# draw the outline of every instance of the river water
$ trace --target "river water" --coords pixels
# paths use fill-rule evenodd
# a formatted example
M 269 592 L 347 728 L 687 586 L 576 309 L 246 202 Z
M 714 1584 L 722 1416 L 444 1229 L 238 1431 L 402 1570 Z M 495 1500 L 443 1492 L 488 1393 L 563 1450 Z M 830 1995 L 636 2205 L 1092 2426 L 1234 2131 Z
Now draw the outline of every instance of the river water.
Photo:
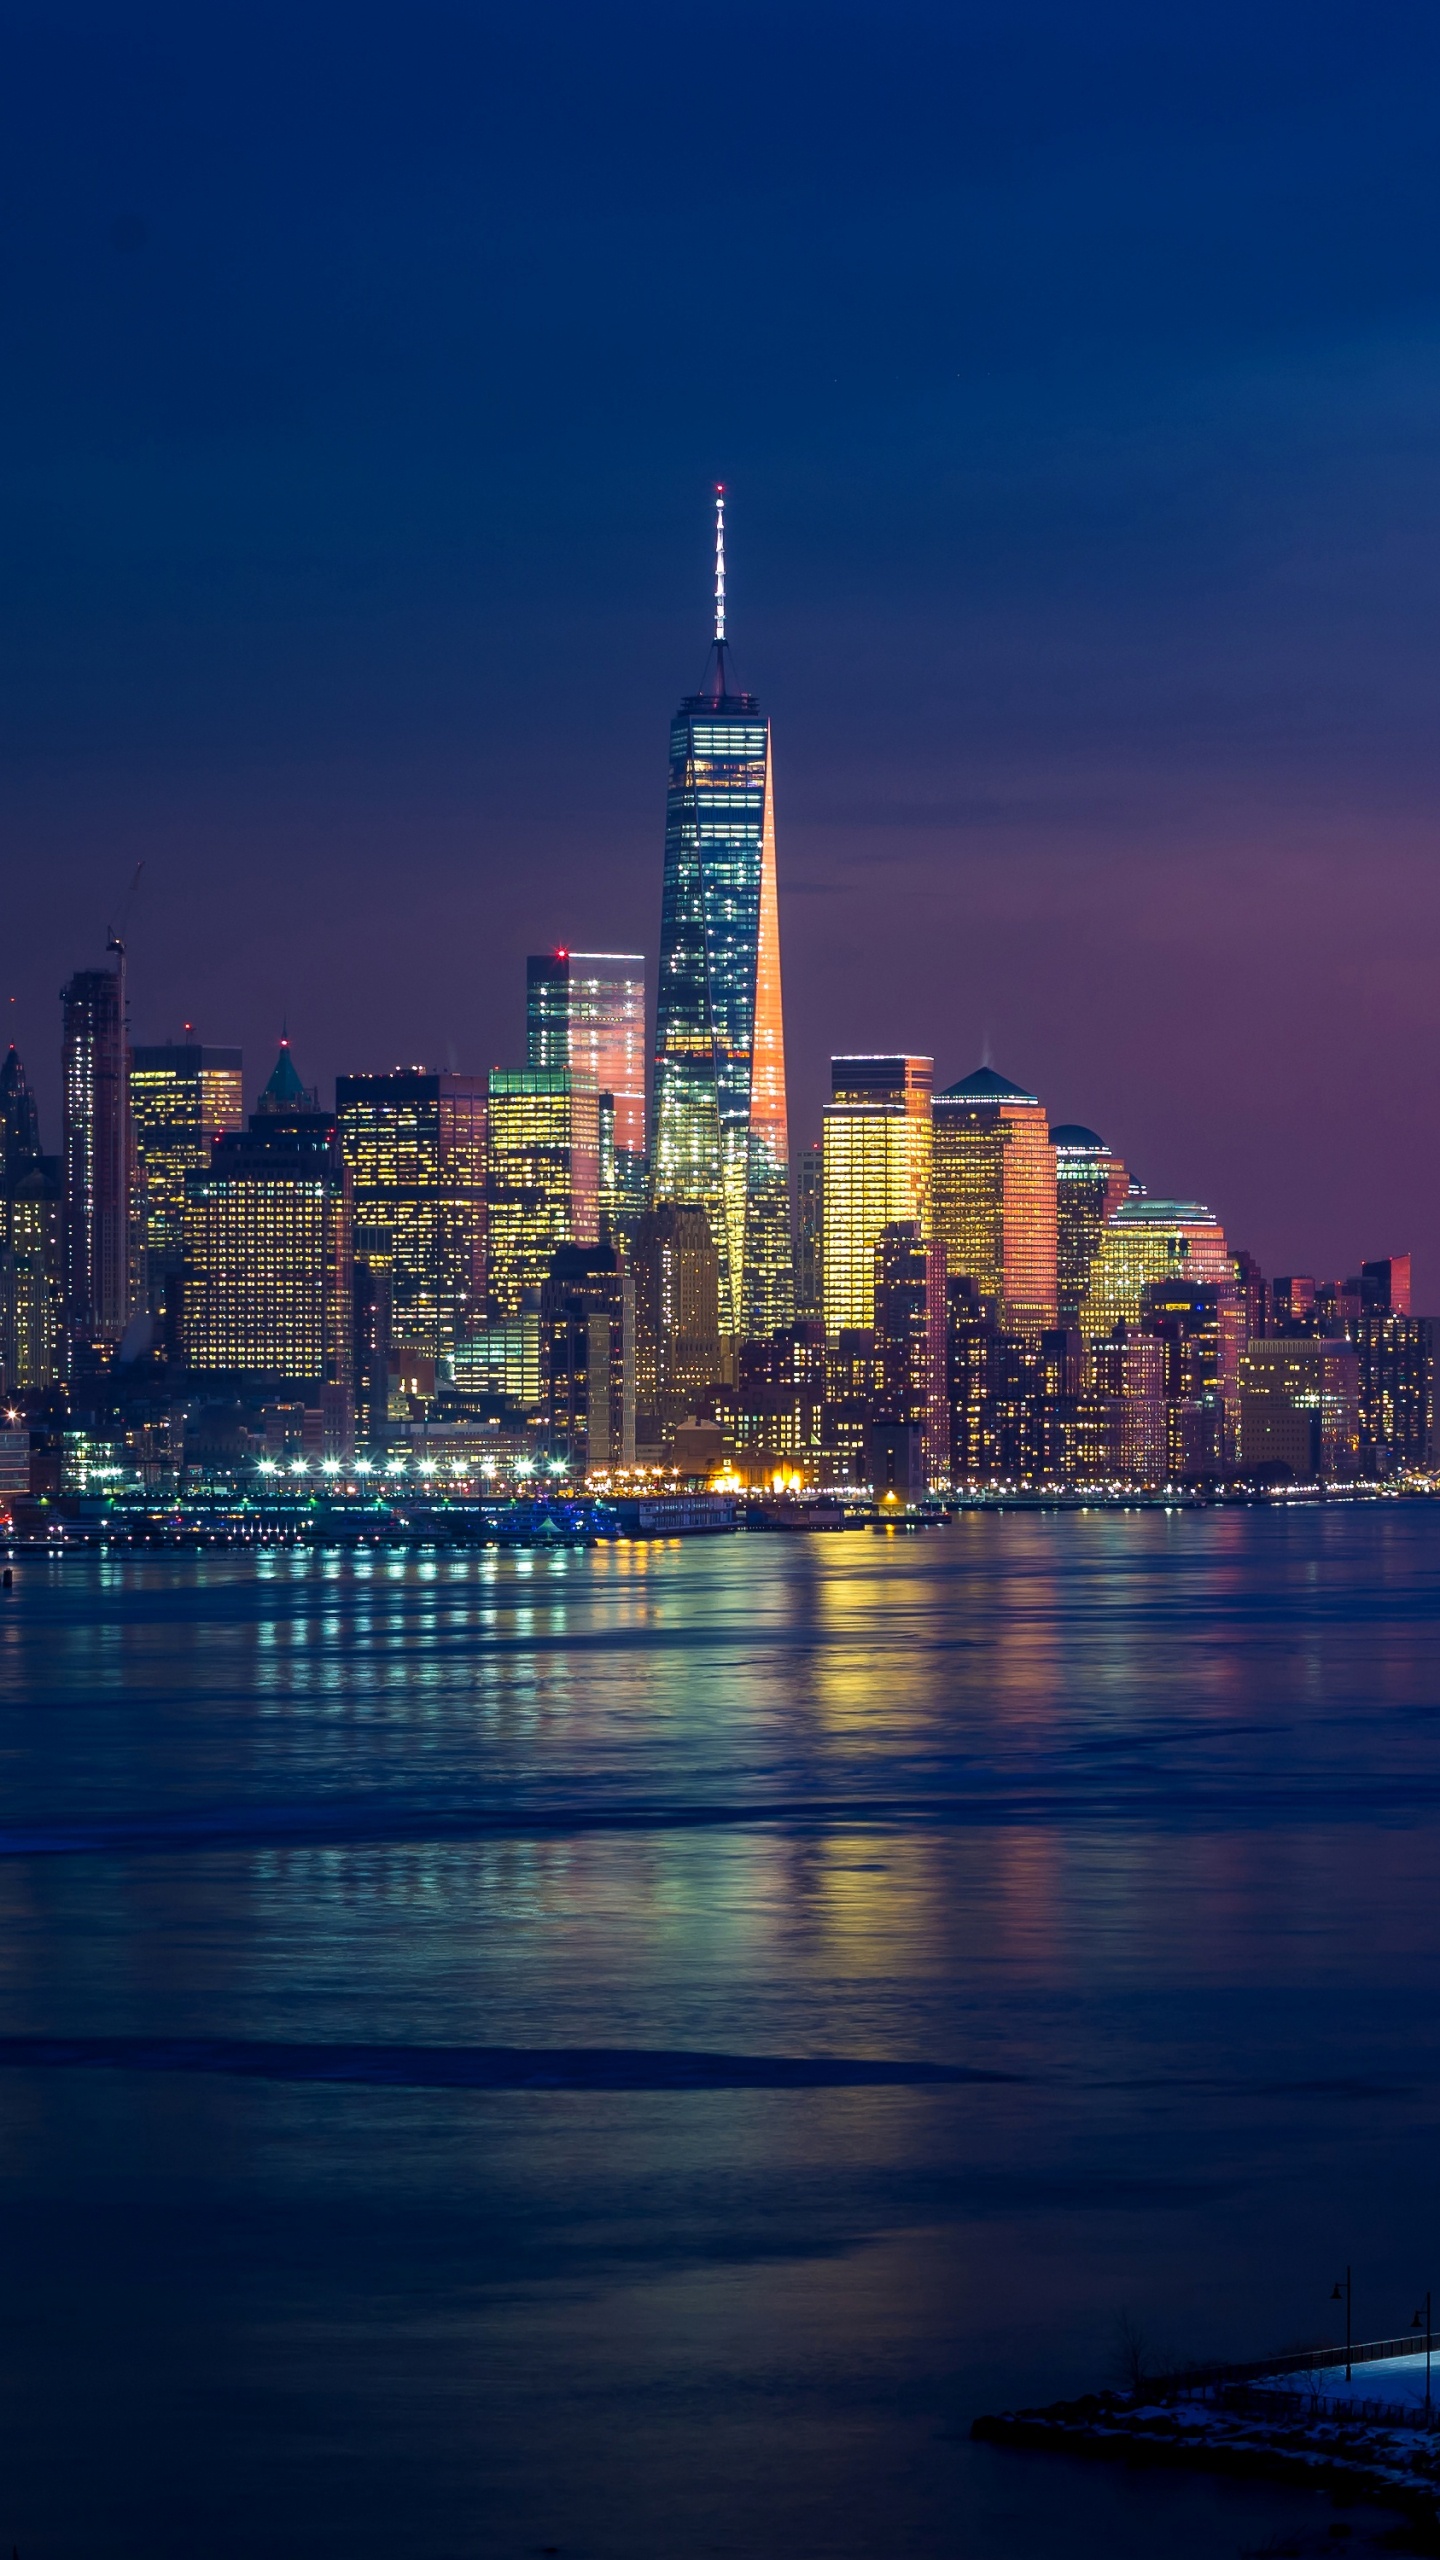
M 552 1554 L 22 1558 L 0 1621 L 0 2547 L 45 2555 L 449 2555 L 958 2554 L 961 2560 L 1231 2556 L 1318 2512 L 1290 2496 L 970 2446 L 974 2413 L 1103 2384 L 1125 2322 L 1159 2359 L 1256 2352 L 1334 2334 L 1333 2280 L 1353 2263 L 1357 2333 L 1394 2333 L 1440 2274 L 1435 2138 L 1440 2087 L 1440 1508 L 1403 1502 L 1367 1510 L 970 1516 L 930 1536 L 748 1537 Z

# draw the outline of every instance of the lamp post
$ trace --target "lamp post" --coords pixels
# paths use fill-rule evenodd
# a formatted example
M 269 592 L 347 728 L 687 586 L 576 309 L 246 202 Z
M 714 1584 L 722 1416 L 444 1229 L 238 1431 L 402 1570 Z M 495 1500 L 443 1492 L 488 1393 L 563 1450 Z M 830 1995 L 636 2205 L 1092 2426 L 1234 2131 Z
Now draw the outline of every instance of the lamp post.
M 1347 2265 L 1343 2285 L 1337 2280 L 1330 2299 L 1337 2301 L 1343 2297 L 1346 2305 L 1346 2378 L 1348 2383 L 1352 2377 L 1352 2303 L 1351 2268 Z
M 1431 2393 L 1432 2325 L 1431 2320 L 1431 2294 L 1428 2289 L 1425 2297 L 1423 2324 L 1419 2309 L 1412 2319 L 1412 2328 L 1418 2330 L 1423 2325 L 1425 2335 L 1426 2355 L 1425 2406 L 1427 2424 L 1432 2414 Z

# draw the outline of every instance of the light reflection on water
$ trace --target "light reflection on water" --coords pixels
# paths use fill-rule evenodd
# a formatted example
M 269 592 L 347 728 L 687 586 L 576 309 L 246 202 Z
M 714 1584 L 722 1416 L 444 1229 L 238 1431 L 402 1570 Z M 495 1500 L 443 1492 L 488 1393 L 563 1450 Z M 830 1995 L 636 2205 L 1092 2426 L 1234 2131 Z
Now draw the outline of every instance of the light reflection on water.
M 1122 2305 L 1173 2354 L 1237 2352 L 1325 2333 L 1333 2265 L 1354 2261 L 1361 2328 L 1400 2326 L 1440 2267 L 1434 2203 L 1440 1672 L 1436 1516 L 1409 1505 L 1375 1513 L 971 1517 L 924 1541 L 752 1539 L 549 1555 L 104 1558 L 22 1566 L 0 1628 L 0 2035 L 136 2038 L 132 2068 L 0 2070 L 0 2183 L 7 2316 L 0 2353 L 0 2536 L 46 2552 L 473 2551 L 933 2553 L 1232 2553 L 1294 2513 L 1294 2502 L 1192 2482 L 1071 2471 L 969 2448 L 974 2409 L 1093 2384 Z M 252 2043 L 415 2047 L 506 2047 L 939 2062 L 1008 2076 L 962 2087 L 444 2090 L 233 2077 Z M 156 2069 L 156 2038 L 219 2039 L 226 2070 Z

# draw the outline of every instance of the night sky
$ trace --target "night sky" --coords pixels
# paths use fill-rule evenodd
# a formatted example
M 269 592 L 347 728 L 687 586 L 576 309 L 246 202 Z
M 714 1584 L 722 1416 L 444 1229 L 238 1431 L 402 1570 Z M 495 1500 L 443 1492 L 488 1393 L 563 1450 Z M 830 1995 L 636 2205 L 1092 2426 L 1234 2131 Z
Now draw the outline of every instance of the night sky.
M 523 955 L 548 943 L 657 949 L 667 717 L 707 654 L 711 483 L 731 487 L 731 628 L 738 670 L 773 714 L 793 1140 L 815 1134 L 830 1049 L 933 1048 L 942 1081 L 992 1061 L 1110 1139 L 1154 1191 L 1201 1195 L 1269 1269 L 1337 1273 L 1413 1245 L 1422 1305 L 1440 1305 L 1436 1030 L 1440 905 L 1440 20 L 1433 8 L 1300 5 L 747 7 L 80 7 L 42 0 L 0 18 L 0 612 L 6 991 L 55 1146 L 60 983 L 101 949 L 136 862 L 146 865 L 129 919 L 134 1035 L 242 1041 L 257 1085 L 286 1018 L 306 1076 L 420 1060 L 479 1068 L 523 1057 Z

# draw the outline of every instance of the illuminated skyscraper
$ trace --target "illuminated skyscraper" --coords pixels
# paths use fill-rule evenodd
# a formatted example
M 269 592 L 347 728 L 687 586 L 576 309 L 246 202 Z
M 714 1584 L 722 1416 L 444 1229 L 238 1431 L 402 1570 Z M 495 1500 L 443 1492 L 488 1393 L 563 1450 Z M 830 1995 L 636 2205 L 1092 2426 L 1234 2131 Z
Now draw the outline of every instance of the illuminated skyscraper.
M 1154 1282 L 1182 1280 L 1214 1286 L 1233 1286 L 1234 1271 L 1220 1224 L 1208 1208 L 1198 1203 L 1129 1198 L 1118 1207 L 1104 1227 L 1080 1318 L 1081 1330 L 1091 1338 L 1107 1336 L 1120 1321 L 1139 1327 L 1147 1288 Z
M 577 1081 L 568 1069 L 494 1070 L 490 1075 L 487 1148 L 488 1294 L 492 1315 L 502 1319 L 517 1315 L 547 1276 L 555 1251 L 562 1245 L 595 1245 L 598 1241 L 598 1097 L 592 1084 Z
M 136 1160 L 140 1237 L 151 1304 L 158 1305 L 166 1277 L 179 1271 L 183 1250 L 185 1177 L 208 1164 L 216 1138 L 243 1126 L 242 1054 L 239 1049 L 211 1047 L 189 1042 L 137 1047 L 131 1059 L 130 1098 Z
M 14 1044 L 0 1069 L 0 1383 L 7 1395 L 44 1389 L 55 1378 L 59 1349 L 60 1283 L 60 1160 L 41 1155 L 37 1108 Z
M 719 1258 L 707 1216 L 700 1208 L 667 1203 L 649 1212 L 640 1220 L 633 1246 L 636 1434 L 640 1449 L 658 1450 L 668 1443 L 676 1426 L 695 1412 L 699 1398 L 719 1381 L 723 1370 L 719 1315 Z
M 933 1220 L 935 1234 L 945 1246 L 948 1273 L 973 1279 L 981 1296 L 995 1300 L 1003 1331 L 1032 1337 L 1057 1325 L 1057 1202 L 1056 1159 L 1045 1112 L 1035 1096 L 985 1067 L 934 1098 Z
M 931 1235 L 931 1094 L 934 1062 L 925 1056 L 863 1056 L 832 1058 L 832 1100 L 824 1112 L 822 1184 L 823 1213 L 822 1280 L 826 1336 L 873 1327 L 875 1248 L 883 1229 L 902 1221 L 916 1221 L 923 1237 Z
M 348 1444 L 352 1428 L 352 1274 L 349 1184 L 335 1121 L 329 1114 L 257 1110 L 246 1131 L 225 1134 L 213 1148 L 208 1166 L 186 1176 L 182 1331 L 186 1367 L 200 1378 L 222 1376 L 233 1385 L 292 1393 L 324 1415 L 323 1446 L 338 1455 Z
M 671 728 L 653 1100 L 652 1197 L 705 1208 L 720 1256 L 720 1328 L 726 1337 L 765 1338 L 793 1321 L 793 1292 L 771 736 L 756 697 L 734 687 L 726 639 L 722 493 L 718 494 L 715 636 L 702 689 L 682 702 Z
M 449 1362 L 458 1341 L 483 1320 L 485 1309 L 486 1079 L 416 1068 L 337 1078 L 336 1115 L 352 1186 L 355 1261 L 376 1283 L 375 1297 L 388 1309 L 388 1343 Z
M 540 1323 L 551 1453 L 576 1469 L 630 1466 L 635 1463 L 635 1414 L 632 1276 L 612 1247 L 561 1246 L 541 1291 Z
M 124 1332 L 134 1305 L 134 1257 L 132 1227 L 133 1152 L 128 1083 L 128 1046 L 123 945 L 111 938 L 115 968 L 76 972 L 63 991 L 63 1146 L 62 1281 L 67 1358 L 72 1365 L 112 1349 Z
M 1092 1129 L 1065 1123 L 1048 1131 L 1056 1159 L 1057 1195 L 1057 1301 L 1059 1326 L 1077 1328 L 1103 1224 L 1128 1194 L 1127 1170 Z
M 947 1397 L 947 1295 L 943 1245 L 923 1237 L 918 1221 L 908 1220 L 884 1227 L 875 1247 L 874 1312 L 874 1350 L 879 1377 L 872 1414 L 878 1424 L 912 1428 L 919 1434 L 923 1477 L 927 1486 L 948 1478 L 950 1455 L 949 1411 Z

